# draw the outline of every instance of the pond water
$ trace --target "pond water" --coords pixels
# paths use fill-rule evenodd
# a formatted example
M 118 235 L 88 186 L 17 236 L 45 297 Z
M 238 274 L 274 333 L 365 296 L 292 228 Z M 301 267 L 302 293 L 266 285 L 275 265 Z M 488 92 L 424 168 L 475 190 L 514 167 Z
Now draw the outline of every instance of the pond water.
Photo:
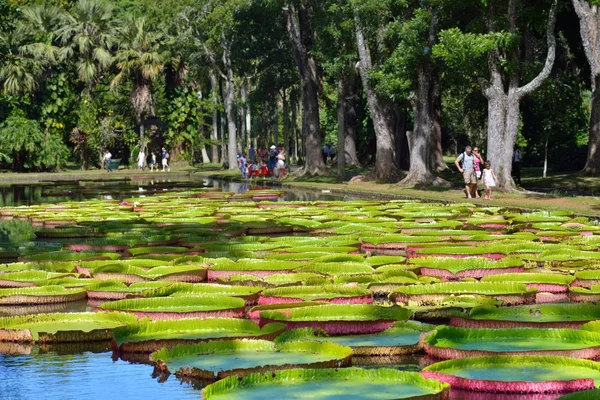
M 53 400 L 84 399 L 88 400 L 121 398 L 130 399 L 199 399 L 202 383 L 191 381 L 184 382 L 173 376 L 153 376 L 153 367 L 138 359 L 124 360 L 114 356 L 107 342 L 92 346 L 43 348 L 17 345 L 0 345 L 0 399 L 44 399 Z M 238 193 L 261 188 L 245 184 L 207 180 L 165 179 L 139 179 L 125 180 L 45 182 L 34 184 L 0 186 L 0 207 L 98 199 L 121 199 L 148 196 L 167 191 L 184 191 L 201 187 L 213 188 Z M 412 355 L 407 357 L 398 358 L 384 357 L 355 359 L 352 364 L 368 368 L 388 367 L 406 371 L 417 371 L 435 361 L 425 355 Z M 553 400 L 561 396 L 557 394 L 539 395 L 510 395 L 453 391 L 451 399 L 478 400 Z M 32 227 L 23 221 L 0 221 L 0 242 L 19 242 L 19 237 L 30 237 Z M 85 301 L 56 307 L 55 311 L 47 308 L 38 310 L 0 307 L 0 316 L 29 314 L 39 312 L 82 312 L 90 309 Z M 346 198 L 328 193 L 292 190 L 276 201 L 313 201 L 342 200 Z
M 37 204 L 100 199 L 108 200 L 112 199 L 121 200 L 126 198 L 150 196 L 156 193 L 165 192 L 182 191 L 200 188 L 212 188 L 235 193 L 244 193 L 250 190 L 268 189 L 273 187 L 273 183 L 259 184 L 229 182 L 207 179 L 197 179 L 183 178 L 171 179 L 167 177 L 161 179 L 145 178 L 67 181 L 45 181 L 37 183 L 0 185 L 0 207 L 15 206 L 25 206 Z M 341 200 L 346 197 L 323 192 L 294 190 L 290 190 L 276 201 L 322 201 Z

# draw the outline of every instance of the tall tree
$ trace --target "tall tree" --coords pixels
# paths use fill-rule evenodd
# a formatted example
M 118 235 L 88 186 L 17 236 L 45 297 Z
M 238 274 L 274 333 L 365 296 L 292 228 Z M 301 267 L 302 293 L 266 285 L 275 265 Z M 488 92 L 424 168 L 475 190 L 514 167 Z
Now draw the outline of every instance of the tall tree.
M 582 44 L 590 67 L 592 92 L 589 128 L 589 133 L 588 152 L 586 164 L 581 173 L 588 176 L 600 176 L 600 11 L 598 7 L 598 2 L 585 0 L 572 0 L 573 5 L 579 19 Z
M 304 116 L 303 126 L 305 130 L 304 144 L 306 149 L 306 158 L 304 167 L 296 173 L 299 175 L 320 175 L 325 173 L 325 166 L 322 159 L 321 150 L 321 139 L 318 96 L 319 92 L 319 78 L 316 61 L 313 52 L 315 34 L 313 24 L 314 8 L 311 0 L 286 0 L 284 10 L 287 29 L 292 48 L 292 52 L 297 65 L 301 80 L 302 101 Z
M 541 14 L 546 30 L 547 49 L 543 69 L 526 84 L 521 85 L 521 77 L 524 67 L 520 54 L 521 37 L 518 33 L 518 26 L 521 3 L 517 0 L 509 0 L 507 10 L 502 13 L 500 6 L 505 5 L 492 1 L 486 2 L 486 34 L 463 33 L 458 29 L 450 29 L 440 33 L 440 42 L 435 47 L 435 53 L 449 63 L 450 68 L 459 69 L 483 64 L 473 61 L 487 58 L 488 79 L 484 79 L 480 74 L 482 92 L 488 101 L 488 124 L 487 147 L 488 157 L 498 177 L 498 186 L 507 189 L 515 189 L 511 174 L 513 149 L 517 139 L 520 115 L 520 103 L 523 98 L 538 89 L 549 76 L 554 63 L 556 51 L 556 43 L 554 31 L 557 12 L 557 0 L 553 0 L 548 12 Z
M 57 31 L 58 38 L 63 46 L 64 56 L 70 60 L 76 59 L 75 65 L 80 81 L 85 84 L 85 90 L 88 94 L 99 80 L 101 75 L 112 63 L 111 49 L 114 43 L 114 37 L 115 29 L 112 6 L 108 3 L 96 0 L 79 0 L 71 12 L 67 14 L 61 28 Z
M 0 83 L 2 87 L 2 92 L 9 95 L 18 96 L 32 92 L 39 88 L 39 80 L 44 72 L 59 60 L 59 49 L 54 43 L 54 29 L 56 29 L 61 17 L 60 11 L 53 7 L 34 6 L 22 8 L 22 17 L 16 21 L 15 27 L 0 33 Z
M 133 80 L 133 85 L 130 97 L 130 102 L 139 126 L 140 134 L 140 150 L 145 149 L 146 141 L 144 131 L 145 117 L 155 114 L 154 94 L 153 84 L 162 71 L 163 67 L 162 58 L 157 50 L 162 38 L 161 34 L 150 29 L 143 18 L 132 20 L 128 20 L 118 30 L 117 37 L 118 49 L 115 55 L 116 65 L 119 71 L 110 84 L 111 88 L 116 91 L 126 80 Z
M 376 136 L 376 144 L 375 167 L 372 174 L 377 181 L 386 182 L 394 182 L 399 179 L 400 174 L 396 160 L 396 148 L 394 131 L 395 121 L 395 108 L 392 100 L 377 92 L 371 80 L 371 73 L 374 67 L 371 51 L 367 36 L 367 26 L 365 22 L 365 13 L 373 13 L 374 5 L 378 14 L 379 5 L 366 1 L 357 0 L 354 4 L 354 13 L 355 32 L 359 58 L 359 69 L 361 78 Z M 382 22 L 377 20 L 370 26 L 376 36 L 381 40 Z
M 484 94 L 488 100 L 488 157 L 491 161 L 498 178 L 500 187 L 507 188 L 514 188 L 514 183 L 511 176 L 513 151 L 517 137 L 520 113 L 520 102 L 522 98 L 530 94 L 541 86 L 544 81 L 549 77 L 554 63 L 556 50 L 556 42 L 554 33 L 557 11 L 557 0 L 554 0 L 550 9 L 547 24 L 547 41 L 548 49 L 544 67 L 536 77 L 525 85 L 520 85 L 520 77 L 516 71 L 503 74 L 501 64 L 501 56 L 500 49 L 493 49 L 488 56 L 488 61 L 490 76 L 488 84 L 484 86 Z M 509 0 L 507 16 L 508 16 L 508 34 L 517 35 L 518 7 L 519 2 L 515 0 Z M 497 32 L 498 17 L 494 6 L 490 3 L 488 7 L 488 17 L 487 21 L 489 32 Z M 512 48 L 507 58 L 518 65 L 518 48 Z M 504 88 L 508 82 L 508 91 Z
M 215 74 L 223 80 L 225 84 L 223 95 L 224 110 L 227 118 L 228 144 L 228 159 L 229 169 L 237 169 L 237 129 L 236 122 L 237 114 L 235 108 L 236 104 L 235 73 L 233 46 L 241 38 L 237 35 L 240 22 L 236 15 L 249 5 L 248 0 L 211 0 L 203 3 L 199 8 L 189 7 L 184 11 L 185 17 L 190 25 L 196 37 L 200 42 Z

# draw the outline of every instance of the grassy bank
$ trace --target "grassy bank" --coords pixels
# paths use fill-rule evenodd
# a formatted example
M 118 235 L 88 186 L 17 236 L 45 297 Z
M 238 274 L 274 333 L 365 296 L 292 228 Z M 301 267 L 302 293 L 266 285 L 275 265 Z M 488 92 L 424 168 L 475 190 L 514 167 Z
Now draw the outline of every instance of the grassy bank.
M 540 178 L 541 171 L 533 169 L 523 169 L 523 186 L 531 191 L 512 193 L 495 192 L 493 201 L 472 199 L 473 203 L 505 207 L 518 207 L 532 209 L 555 210 L 571 210 L 577 214 L 600 217 L 600 196 L 596 197 L 593 193 L 600 193 L 600 178 L 584 178 L 571 174 L 561 173 L 551 174 L 546 178 Z M 315 177 L 298 179 L 289 177 L 279 182 L 285 187 L 305 190 L 328 191 L 338 194 L 345 194 L 366 197 L 380 197 L 394 199 L 410 198 L 451 202 L 466 202 L 460 175 L 452 168 L 441 175 L 451 183 L 451 187 L 403 188 L 393 184 L 380 184 L 372 182 L 364 182 L 348 183 L 349 177 L 366 172 L 363 170 L 349 170 L 345 180 L 340 180 L 334 176 Z M 222 170 L 217 164 L 194 168 L 188 167 L 174 167 L 168 172 L 128 169 L 120 169 L 111 173 L 101 170 L 92 170 L 88 171 L 72 170 L 56 173 L 0 173 L 0 184 L 34 183 L 44 181 L 85 180 L 122 180 L 140 178 L 169 178 L 173 179 L 213 177 L 223 179 L 242 180 L 239 171 Z M 588 195 L 572 195 L 573 191 Z M 257 180 L 257 182 L 272 182 L 269 180 Z M 545 193 L 533 193 L 540 190 Z
M 451 182 L 451 187 L 404 188 L 394 184 L 380 184 L 372 182 L 362 182 L 350 183 L 346 181 L 341 181 L 333 176 L 302 178 L 287 178 L 278 182 L 285 187 L 307 190 L 329 191 L 333 193 L 346 193 L 352 195 L 403 199 L 411 198 L 450 202 L 467 202 L 465 195 L 457 172 L 448 171 L 442 175 Z M 473 199 L 472 202 L 477 204 L 504 207 L 513 207 L 554 211 L 559 210 L 571 210 L 577 214 L 600 217 L 600 198 L 595 196 L 581 196 L 561 195 L 524 191 L 522 192 L 495 192 L 493 200 Z M 200 169 L 192 176 L 205 177 L 211 177 L 225 179 L 241 180 L 240 172 L 234 171 L 212 170 L 204 170 Z M 600 178 L 584 178 L 588 180 L 594 180 L 594 185 L 600 186 Z M 268 180 L 254 180 L 259 183 L 272 181 Z M 549 186 L 546 190 L 553 190 L 553 186 Z M 555 189 L 561 187 L 557 184 Z

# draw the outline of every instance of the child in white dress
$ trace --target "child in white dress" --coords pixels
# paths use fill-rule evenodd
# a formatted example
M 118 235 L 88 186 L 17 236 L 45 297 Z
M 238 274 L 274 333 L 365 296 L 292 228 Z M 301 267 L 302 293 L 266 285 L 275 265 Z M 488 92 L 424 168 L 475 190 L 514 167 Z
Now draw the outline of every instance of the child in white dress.
M 494 172 L 491 167 L 491 162 L 486 160 L 485 164 L 485 168 L 483 171 L 483 182 L 485 186 L 485 200 L 492 200 L 492 188 L 496 186 L 497 178 Z

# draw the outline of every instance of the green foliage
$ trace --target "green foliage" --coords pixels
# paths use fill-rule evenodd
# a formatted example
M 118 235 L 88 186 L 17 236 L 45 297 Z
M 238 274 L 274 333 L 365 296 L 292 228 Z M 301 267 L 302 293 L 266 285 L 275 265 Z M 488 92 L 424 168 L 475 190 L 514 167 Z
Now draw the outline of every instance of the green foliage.
M 506 32 L 495 32 L 484 34 L 478 34 L 467 32 L 463 32 L 458 28 L 450 28 L 439 33 L 439 43 L 434 46 L 433 51 L 434 56 L 443 60 L 451 70 L 465 72 L 469 75 L 474 76 L 484 76 L 487 72 L 487 66 L 484 61 L 488 53 L 493 50 L 502 49 L 506 51 L 516 48 L 519 43 L 520 37 Z M 505 59 L 504 66 L 508 66 Z
M 60 136 L 48 132 L 44 133 L 37 122 L 28 119 L 21 113 L 15 110 L 4 122 L 0 124 L 0 146 L 9 158 L 14 169 L 21 170 L 37 171 L 44 170 L 54 170 L 64 166 L 68 157 L 68 150 Z
M 193 151 L 194 145 L 203 146 L 207 143 L 206 134 L 207 119 L 212 113 L 214 109 L 214 105 L 212 99 L 204 99 L 190 87 L 184 86 L 182 87 L 176 87 L 173 95 L 170 99 L 167 110 L 168 115 L 167 118 L 168 127 L 167 136 L 167 143 L 170 147 L 180 149 L 182 158 L 192 161 L 190 151 Z

